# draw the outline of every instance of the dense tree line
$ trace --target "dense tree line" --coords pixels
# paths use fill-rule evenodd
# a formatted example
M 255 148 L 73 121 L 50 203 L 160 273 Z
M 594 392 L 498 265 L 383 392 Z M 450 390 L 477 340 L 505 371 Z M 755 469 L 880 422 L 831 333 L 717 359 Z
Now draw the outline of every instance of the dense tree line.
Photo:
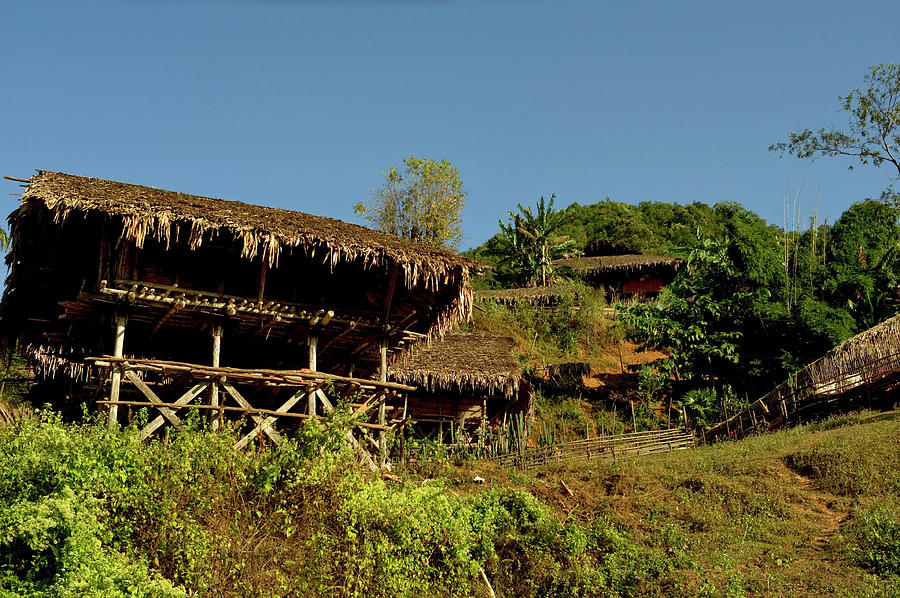
M 717 396 L 731 388 L 751 396 L 763 392 L 842 341 L 900 311 L 900 231 L 897 208 L 881 201 L 869 200 L 851 205 L 833 225 L 810 226 L 806 231 L 784 231 L 737 204 L 725 202 L 710 206 L 699 202 L 685 205 L 649 201 L 634 205 L 607 200 L 588 205 L 573 204 L 558 213 L 554 236 L 582 248 L 589 241 L 603 237 L 645 252 L 677 254 L 685 258 L 686 265 L 656 304 L 639 305 L 621 310 L 622 317 L 637 338 L 649 341 L 650 345 L 673 352 L 671 358 L 655 365 L 661 374 L 679 383 L 683 390 L 714 389 Z M 514 284 L 521 279 L 508 272 L 509 262 L 498 258 L 509 246 L 500 233 L 470 254 L 494 263 L 492 285 Z

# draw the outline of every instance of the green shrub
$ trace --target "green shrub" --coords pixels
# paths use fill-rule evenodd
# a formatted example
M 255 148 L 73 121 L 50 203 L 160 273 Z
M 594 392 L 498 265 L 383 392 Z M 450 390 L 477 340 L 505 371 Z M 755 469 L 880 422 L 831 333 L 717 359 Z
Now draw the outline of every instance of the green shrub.
M 855 514 L 846 531 L 846 537 L 853 560 L 862 566 L 871 569 L 881 576 L 900 575 L 900 513 L 899 500 L 890 505 L 882 504 L 860 508 Z

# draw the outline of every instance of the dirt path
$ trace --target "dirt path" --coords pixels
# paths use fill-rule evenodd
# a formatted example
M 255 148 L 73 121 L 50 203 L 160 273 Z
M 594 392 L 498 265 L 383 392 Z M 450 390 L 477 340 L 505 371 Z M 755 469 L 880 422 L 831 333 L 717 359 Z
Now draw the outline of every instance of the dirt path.
M 850 510 L 847 500 L 817 488 L 814 479 L 796 471 L 783 464 L 783 468 L 779 476 L 785 485 L 788 485 L 796 491 L 798 500 L 797 511 L 802 514 L 804 526 L 809 533 L 798 539 L 797 549 L 801 557 L 798 562 L 814 555 L 820 558 L 823 551 L 827 551 L 839 532 L 840 527 L 849 516 Z

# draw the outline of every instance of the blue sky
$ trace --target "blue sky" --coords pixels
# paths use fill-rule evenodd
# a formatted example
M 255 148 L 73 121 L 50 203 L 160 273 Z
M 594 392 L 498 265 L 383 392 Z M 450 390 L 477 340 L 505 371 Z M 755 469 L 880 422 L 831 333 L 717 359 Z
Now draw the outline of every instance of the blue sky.
M 55 170 L 304 211 L 357 222 L 351 208 L 381 182 L 381 172 L 411 154 L 453 161 L 470 191 L 463 216 L 464 248 L 489 239 L 508 210 L 555 192 L 558 206 L 599 201 L 739 202 L 777 225 L 783 223 L 784 199 L 799 193 L 801 217 L 809 218 L 818 193 L 820 219 L 833 220 L 854 201 L 877 196 L 893 177 L 888 167 L 861 166 L 850 172 L 847 160 L 782 158 L 765 149 L 793 128 L 843 125 L 837 97 L 860 85 L 869 65 L 900 61 L 896 32 L 900 17 L 898 2 L 646 2 L 392 1 L 190 0 L 90 2 L 32 0 L 5 4 L 0 25 L 0 174 L 27 177 L 36 169 Z M 4 180 L 0 211 L 12 211 L 18 186 Z

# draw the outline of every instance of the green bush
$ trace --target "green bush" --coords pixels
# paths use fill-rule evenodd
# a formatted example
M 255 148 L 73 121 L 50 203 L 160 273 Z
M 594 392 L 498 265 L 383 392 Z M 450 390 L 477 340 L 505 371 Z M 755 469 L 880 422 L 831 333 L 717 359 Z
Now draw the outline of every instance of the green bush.
M 871 569 L 881 576 L 900 575 L 900 509 L 897 501 L 890 505 L 882 504 L 860 508 L 855 514 L 853 520 L 846 530 L 846 537 L 852 557 L 859 565 Z

